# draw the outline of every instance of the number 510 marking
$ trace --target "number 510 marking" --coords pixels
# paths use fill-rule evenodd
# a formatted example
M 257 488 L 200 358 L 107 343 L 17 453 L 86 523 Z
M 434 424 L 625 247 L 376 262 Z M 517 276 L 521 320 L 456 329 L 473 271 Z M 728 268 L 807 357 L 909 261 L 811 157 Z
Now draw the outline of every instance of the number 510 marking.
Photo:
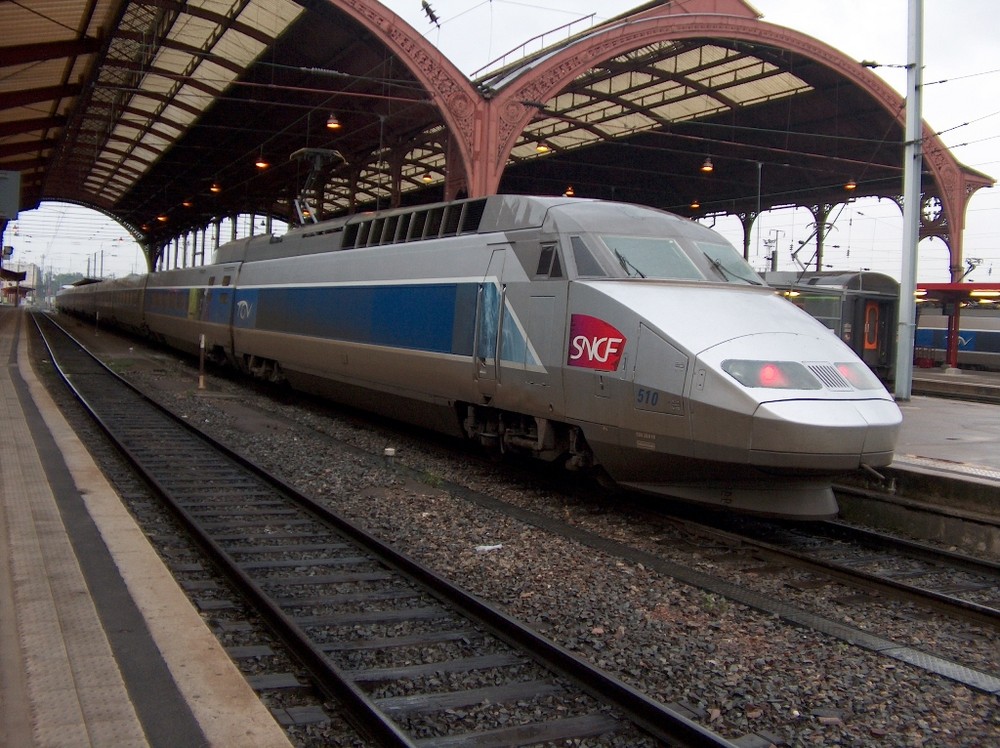
M 660 392 L 651 389 L 639 388 L 636 392 L 636 403 L 640 405 L 657 406 Z

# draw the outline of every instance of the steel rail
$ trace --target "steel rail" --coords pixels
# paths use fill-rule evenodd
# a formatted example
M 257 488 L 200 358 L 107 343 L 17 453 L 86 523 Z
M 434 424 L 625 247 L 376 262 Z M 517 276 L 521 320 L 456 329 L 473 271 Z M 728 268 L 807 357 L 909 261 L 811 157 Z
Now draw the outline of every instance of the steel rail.
M 860 586 L 893 596 L 898 599 L 919 603 L 954 617 L 1000 629 L 1000 610 L 950 595 L 853 568 L 846 564 L 819 558 L 808 553 L 766 541 L 751 535 L 699 524 L 697 532 L 706 532 L 734 545 L 739 545 L 763 552 L 776 560 L 788 561 L 799 567 L 854 586 Z M 936 549 L 916 544 L 920 549 L 924 560 L 930 560 Z M 987 575 L 995 576 L 997 568 L 988 561 L 981 567 Z M 937 554 L 937 560 L 947 563 L 950 556 L 957 556 L 943 551 Z M 899 541 L 898 549 L 907 548 L 907 541 Z M 974 561 L 961 556 L 963 560 L 962 567 Z M 879 534 L 868 536 L 877 539 Z

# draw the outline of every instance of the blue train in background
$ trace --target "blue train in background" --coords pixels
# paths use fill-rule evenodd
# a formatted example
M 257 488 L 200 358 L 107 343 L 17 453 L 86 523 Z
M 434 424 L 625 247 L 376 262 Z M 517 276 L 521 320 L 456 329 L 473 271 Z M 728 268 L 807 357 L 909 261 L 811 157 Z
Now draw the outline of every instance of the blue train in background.
M 960 308 L 957 343 L 957 363 L 960 368 L 1000 371 L 1000 308 L 987 297 L 972 297 Z M 954 303 L 933 298 L 918 304 L 918 324 L 915 336 L 915 360 L 919 366 L 930 367 L 944 364 L 947 360 L 949 317 Z M 1000 297 L 1000 290 L 996 290 L 997 297 Z

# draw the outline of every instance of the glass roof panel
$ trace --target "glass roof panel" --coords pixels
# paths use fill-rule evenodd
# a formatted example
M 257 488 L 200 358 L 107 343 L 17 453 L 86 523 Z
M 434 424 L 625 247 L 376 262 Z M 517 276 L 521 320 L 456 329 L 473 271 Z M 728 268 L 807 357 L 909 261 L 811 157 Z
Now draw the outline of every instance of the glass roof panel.
M 151 134 L 147 134 L 144 138 L 142 144 L 145 150 L 147 150 L 151 153 L 153 158 L 157 157 L 170 145 L 171 141 L 166 138 Z M 136 154 L 140 150 L 136 148 Z
M 153 66 L 158 69 L 179 75 L 187 71 L 194 58 L 191 54 L 179 50 L 167 49 L 163 49 L 156 57 Z
M 731 58 L 721 64 L 690 72 L 687 76 L 690 80 L 697 81 L 707 86 L 714 87 L 722 87 L 747 78 L 770 74 L 778 70 L 775 66 L 753 57 L 745 56 L 746 57 Z
M 173 99 L 179 105 L 191 107 L 198 111 L 202 110 L 211 104 L 213 100 L 211 94 L 199 89 L 189 86 L 185 86 L 177 92 Z
M 661 106 L 651 108 L 656 114 L 669 121 L 679 121 L 688 120 L 725 110 L 726 106 L 713 97 L 705 95 L 699 95 L 688 98 L 674 101 Z
M 204 49 L 207 41 L 211 39 L 217 32 L 218 25 L 210 19 L 181 13 L 177 18 L 167 35 L 169 39 L 200 49 Z M 219 14 L 225 17 L 230 15 L 224 10 Z
M 727 88 L 724 93 L 726 97 L 744 106 L 761 102 L 808 92 L 813 88 L 794 75 L 787 73 L 782 73 L 764 79 L 750 82 Z
M 266 45 L 238 31 L 228 29 L 212 48 L 212 53 L 232 62 L 245 66 L 255 59 L 266 49 Z
M 293 0 L 256 0 L 248 5 L 239 16 L 240 21 L 264 32 L 273 37 L 280 35 L 305 9 L 302 4 Z M 231 6 L 231 0 L 216 0 L 224 8 Z
M 174 76 L 168 77 L 154 73 L 150 73 L 143 78 L 142 86 L 143 90 L 152 92 L 158 94 L 167 94 L 177 86 L 177 80 Z
M 586 122 L 596 122 L 606 118 L 608 111 L 620 106 L 605 99 L 579 97 L 579 101 L 575 106 L 567 107 L 559 107 L 556 102 L 551 108 L 569 117 Z
M 202 86 L 210 88 L 220 93 L 235 79 L 236 75 L 234 72 L 215 63 L 210 61 L 204 61 L 198 68 L 198 79 Z
M 640 131 L 653 129 L 659 126 L 659 122 L 649 117 L 646 113 L 639 111 L 624 113 L 612 121 L 604 123 L 601 128 L 608 132 L 612 137 L 625 135 Z
M 189 124 L 195 117 L 193 113 L 187 110 L 171 104 L 165 107 L 159 115 L 164 124 L 169 127 L 174 128 Z
M 563 134 L 548 138 L 548 142 L 560 150 L 569 150 L 591 144 L 604 139 L 599 135 L 583 129 L 576 129 Z
M 710 68 L 717 65 L 730 57 L 743 57 L 733 50 L 706 43 L 691 47 L 658 63 L 657 67 L 675 74 L 688 74 L 700 69 Z

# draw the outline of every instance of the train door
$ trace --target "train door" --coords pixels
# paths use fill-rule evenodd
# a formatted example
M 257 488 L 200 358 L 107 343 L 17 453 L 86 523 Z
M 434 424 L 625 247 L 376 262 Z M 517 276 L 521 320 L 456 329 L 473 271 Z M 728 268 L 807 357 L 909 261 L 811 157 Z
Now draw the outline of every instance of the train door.
M 217 280 L 221 287 L 218 291 L 218 296 L 215 302 L 218 307 L 213 310 L 215 321 L 225 326 L 225 334 L 222 339 L 226 355 L 231 359 L 235 357 L 235 347 L 233 323 L 233 318 L 235 311 L 235 298 L 237 289 L 238 277 L 243 265 L 231 265 L 223 268 L 222 277 Z
M 488 268 L 478 290 L 477 313 L 475 343 L 475 373 L 480 393 L 485 401 L 489 401 L 495 395 L 499 372 L 499 343 L 502 332 L 504 301 L 504 289 L 501 282 L 507 246 L 493 249 Z
M 892 314 L 892 303 L 885 300 L 867 298 L 862 300 L 862 338 L 860 346 L 854 346 L 856 351 L 871 368 L 884 376 L 891 364 L 893 355 L 891 342 L 890 325 Z

